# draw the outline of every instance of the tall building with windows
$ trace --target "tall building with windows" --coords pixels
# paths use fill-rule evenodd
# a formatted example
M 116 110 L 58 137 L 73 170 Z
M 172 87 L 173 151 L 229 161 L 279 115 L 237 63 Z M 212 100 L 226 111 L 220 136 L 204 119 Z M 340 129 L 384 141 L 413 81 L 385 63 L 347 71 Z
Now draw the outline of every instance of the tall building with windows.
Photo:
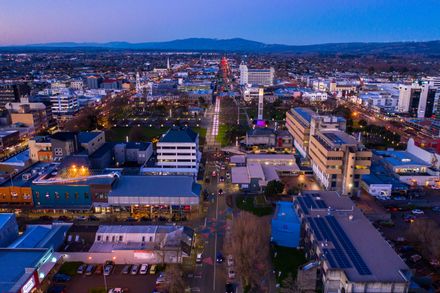
M 30 95 L 30 89 L 28 85 L 24 84 L 0 84 L 0 109 L 4 109 L 6 104 L 20 102 L 20 98 L 26 95 Z
M 357 195 L 360 190 L 361 175 L 368 175 L 370 171 L 372 152 L 368 150 L 352 136 L 340 130 L 328 130 L 322 129 L 310 136 L 309 155 L 313 171 L 320 184 L 327 190 L 336 191 L 349 196 Z
M 332 129 L 345 131 L 346 127 L 346 122 L 344 118 L 340 117 L 319 115 L 312 110 L 308 108 L 297 107 L 292 109 L 286 113 L 286 125 L 289 132 L 294 139 L 294 146 L 304 158 L 308 158 L 308 151 L 310 136 L 320 129 Z
M 56 95 L 50 97 L 50 101 L 52 105 L 52 111 L 53 115 L 58 116 L 69 116 L 75 114 L 79 109 L 79 104 L 77 96 L 70 90 L 69 89 L 65 89 L 60 92 L 60 94 Z
M 173 127 L 164 134 L 156 145 L 156 161 L 154 166 L 148 166 L 148 162 L 141 170 L 142 173 L 169 175 L 190 175 L 197 176 L 198 171 L 201 158 L 201 154 L 199 148 L 199 135 L 190 128 L 186 127 Z
M 407 113 L 411 116 L 421 118 L 428 117 L 432 117 L 436 110 L 434 107 L 435 102 L 436 94 L 439 89 L 437 80 L 423 80 L 414 82 L 410 85 L 399 85 L 399 100 L 397 110 L 400 113 Z
M 269 86 L 273 85 L 275 72 L 273 67 L 268 68 L 264 69 L 249 69 L 248 66 L 242 63 L 239 67 L 240 75 L 240 85 L 244 85 L 248 84 L 255 85 Z

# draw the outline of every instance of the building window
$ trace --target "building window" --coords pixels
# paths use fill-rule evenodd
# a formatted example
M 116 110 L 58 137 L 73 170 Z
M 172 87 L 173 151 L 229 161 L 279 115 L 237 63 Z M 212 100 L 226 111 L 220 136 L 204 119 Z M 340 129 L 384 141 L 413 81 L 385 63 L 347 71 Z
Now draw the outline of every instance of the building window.
M 50 198 L 50 194 L 47 192 L 45 196 L 47 196 L 45 197 L 49 199 Z
M 69 193 L 67 192 L 65 192 L 65 199 L 68 200 L 69 198 Z
M 121 234 L 119 237 L 119 242 L 122 242 L 123 240 L 123 236 Z
M 145 242 L 145 236 L 142 236 L 142 242 Z
M 85 199 L 89 199 L 89 195 L 87 191 L 86 193 L 85 191 L 84 196 Z
M 153 241 L 153 237 L 151 235 L 149 239 L 151 239 L 148 241 L 152 242 Z
M 55 148 L 54 150 L 55 156 L 63 156 L 63 153 L 62 148 Z
M 55 192 L 55 198 L 57 201 L 60 197 L 59 193 L 57 192 Z
M 101 241 L 101 235 L 98 235 L 97 237 L 97 241 Z
M 37 199 L 41 198 L 40 197 L 40 194 L 37 190 L 35 193 L 36 200 Z
M 79 199 L 79 195 L 78 192 L 75 192 L 75 200 L 78 200 Z

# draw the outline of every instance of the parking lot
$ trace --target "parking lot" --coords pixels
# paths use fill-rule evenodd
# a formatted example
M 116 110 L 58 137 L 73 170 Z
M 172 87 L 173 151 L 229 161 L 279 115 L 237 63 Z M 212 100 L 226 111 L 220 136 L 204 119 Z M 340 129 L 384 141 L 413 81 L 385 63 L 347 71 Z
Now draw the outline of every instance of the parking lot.
M 107 288 L 127 288 L 130 293 L 139 293 L 152 292 L 155 287 L 155 282 L 159 274 L 153 275 L 148 274 L 144 275 L 140 275 L 122 274 L 121 272 L 124 265 L 117 265 L 110 276 L 106 276 Z M 86 293 L 95 288 L 105 288 L 104 276 L 101 274 L 92 274 L 91 276 L 81 275 L 76 275 L 67 283 L 66 292 L 70 293 L 71 292 Z

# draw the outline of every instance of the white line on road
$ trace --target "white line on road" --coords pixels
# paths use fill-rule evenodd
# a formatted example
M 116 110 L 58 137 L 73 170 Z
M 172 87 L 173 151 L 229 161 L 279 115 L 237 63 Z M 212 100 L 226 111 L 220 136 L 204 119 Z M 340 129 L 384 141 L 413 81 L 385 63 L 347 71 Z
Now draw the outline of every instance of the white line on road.
M 218 235 L 217 234 L 217 229 L 215 232 L 214 255 L 214 266 L 213 283 L 213 293 L 215 290 L 216 272 L 216 264 L 217 258 L 216 260 L 217 252 L 217 239 Z M 218 220 L 218 197 L 216 197 L 216 220 Z

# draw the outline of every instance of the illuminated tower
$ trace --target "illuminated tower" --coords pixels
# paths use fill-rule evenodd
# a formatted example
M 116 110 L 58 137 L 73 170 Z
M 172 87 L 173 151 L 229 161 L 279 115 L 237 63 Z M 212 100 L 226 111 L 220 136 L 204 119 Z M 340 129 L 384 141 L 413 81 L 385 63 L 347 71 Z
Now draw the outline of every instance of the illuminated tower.
M 136 91 L 137 93 L 141 93 L 141 89 L 140 78 L 139 72 L 137 72 L 136 75 Z
M 264 88 L 260 87 L 259 89 L 258 96 L 258 120 L 262 120 L 263 119 L 263 115 L 264 99 Z

